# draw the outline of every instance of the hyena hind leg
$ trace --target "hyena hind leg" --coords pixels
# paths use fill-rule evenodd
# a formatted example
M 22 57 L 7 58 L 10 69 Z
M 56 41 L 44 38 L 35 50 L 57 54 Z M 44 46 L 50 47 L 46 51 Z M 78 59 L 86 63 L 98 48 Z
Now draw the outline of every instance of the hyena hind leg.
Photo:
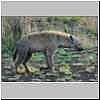
M 18 73 L 17 70 L 17 68 L 21 63 L 22 65 L 23 60 L 23 56 L 19 54 L 18 53 L 14 62 L 15 68 L 14 68 L 16 71 L 16 73 Z
M 26 72 L 30 74 L 30 72 L 26 64 L 31 57 L 32 54 L 29 52 L 25 55 L 23 62 L 23 64 L 26 70 Z

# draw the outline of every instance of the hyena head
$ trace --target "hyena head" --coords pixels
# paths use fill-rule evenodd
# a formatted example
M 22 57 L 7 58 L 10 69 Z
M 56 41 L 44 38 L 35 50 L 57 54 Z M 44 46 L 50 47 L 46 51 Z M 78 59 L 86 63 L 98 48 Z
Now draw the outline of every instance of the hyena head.
M 80 39 L 79 41 L 79 38 L 78 38 L 73 35 L 68 34 L 67 41 L 67 47 L 72 48 L 73 48 L 79 51 L 83 50 L 82 44 Z

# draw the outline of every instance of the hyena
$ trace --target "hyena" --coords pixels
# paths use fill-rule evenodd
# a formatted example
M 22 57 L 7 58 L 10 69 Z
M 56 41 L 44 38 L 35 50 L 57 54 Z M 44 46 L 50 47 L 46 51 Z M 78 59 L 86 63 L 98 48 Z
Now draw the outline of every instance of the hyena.
M 57 32 L 50 31 L 46 32 L 34 32 L 29 34 L 21 39 L 22 40 L 17 41 L 15 47 L 13 55 L 13 60 L 15 64 L 16 68 L 17 68 L 18 65 L 23 64 L 25 67 L 27 72 L 28 70 L 28 69 L 26 65 L 27 62 L 30 58 L 33 52 L 43 52 L 46 58 L 48 69 L 52 69 L 52 68 L 54 64 L 54 55 L 55 51 L 58 47 L 71 48 L 75 48 L 75 49 L 80 51 L 81 50 L 82 50 L 81 44 L 79 39 L 78 39 L 73 35 L 71 35 L 67 33 L 61 32 Z

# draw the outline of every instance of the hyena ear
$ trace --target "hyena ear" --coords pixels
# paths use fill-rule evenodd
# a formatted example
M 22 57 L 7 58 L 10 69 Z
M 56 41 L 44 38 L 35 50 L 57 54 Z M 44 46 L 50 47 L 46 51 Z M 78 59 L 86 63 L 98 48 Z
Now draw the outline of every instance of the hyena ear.
M 70 35 L 71 42 L 72 41 L 74 40 L 72 35 Z

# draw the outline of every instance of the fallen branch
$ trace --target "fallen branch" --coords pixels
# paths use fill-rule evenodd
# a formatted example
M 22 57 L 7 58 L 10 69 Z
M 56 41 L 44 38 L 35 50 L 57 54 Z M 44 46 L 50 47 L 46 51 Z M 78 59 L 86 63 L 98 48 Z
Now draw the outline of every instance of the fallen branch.
M 78 51 L 72 48 L 64 48 L 65 51 L 71 52 L 75 54 L 79 54 L 90 53 L 96 53 L 97 55 L 98 47 L 93 47 L 91 48 L 87 48 L 81 51 Z

